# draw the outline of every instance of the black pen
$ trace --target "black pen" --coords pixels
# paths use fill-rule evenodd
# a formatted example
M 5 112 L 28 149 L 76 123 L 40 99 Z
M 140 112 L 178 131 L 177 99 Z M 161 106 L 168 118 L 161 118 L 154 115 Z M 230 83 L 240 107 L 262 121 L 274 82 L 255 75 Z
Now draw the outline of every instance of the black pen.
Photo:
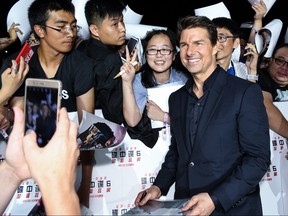
M 142 195 L 139 202 L 141 202 L 143 199 L 147 194 L 146 189 L 142 194 Z

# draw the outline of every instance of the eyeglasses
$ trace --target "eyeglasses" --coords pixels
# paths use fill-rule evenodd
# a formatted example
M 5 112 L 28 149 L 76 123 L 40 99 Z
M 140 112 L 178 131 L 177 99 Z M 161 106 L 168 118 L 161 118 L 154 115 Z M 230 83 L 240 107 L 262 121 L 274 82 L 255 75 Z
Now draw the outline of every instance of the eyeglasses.
M 219 41 L 217 42 L 223 43 L 227 41 L 227 38 L 238 38 L 238 35 L 236 35 L 228 36 L 223 34 L 219 34 L 217 40 Z
M 43 25 L 43 27 L 46 27 L 62 33 L 64 34 L 67 33 L 65 34 L 75 33 L 79 32 L 82 28 L 83 27 L 78 26 L 78 25 L 70 27 L 63 27 L 59 28 L 46 25 Z
M 288 62 L 280 58 L 274 58 L 275 63 L 279 66 L 282 67 L 286 66 L 287 67 L 288 66 Z
M 159 51 L 161 55 L 169 55 L 174 51 L 170 49 L 158 49 L 160 50 L 154 49 L 149 49 L 145 51 L 147 52 L 146 53 L 149 55 L 157 55 L 158 53 Z

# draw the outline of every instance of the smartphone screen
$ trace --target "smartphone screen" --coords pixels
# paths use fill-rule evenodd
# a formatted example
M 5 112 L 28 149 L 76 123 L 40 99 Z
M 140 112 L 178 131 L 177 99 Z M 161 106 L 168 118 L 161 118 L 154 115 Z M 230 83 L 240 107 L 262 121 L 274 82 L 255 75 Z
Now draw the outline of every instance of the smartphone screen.
M 25 105 L 24 109 L 25 113 L 25 131 L 30 129 L 35 131 L 37 135 L 37 142 L 40 147 L 44 147 L 49 141 L 53 135 L 56 129 L 57 118 L 59 110 L 61 105 L 61 90 L 62 86 L 61 81 L 56 80 L 40 79 L 35 79 L 27 78 L 25 84 Z
M 136 47 L 136 46 L 138 42 L 138 38 L 134 37 L 131 37 L 128 42 L 127 45 L 130 55 Z M 126 61 L 126 46 L 124 50 L 124 51 L 121 56 L 121 57 L 123 61 Z

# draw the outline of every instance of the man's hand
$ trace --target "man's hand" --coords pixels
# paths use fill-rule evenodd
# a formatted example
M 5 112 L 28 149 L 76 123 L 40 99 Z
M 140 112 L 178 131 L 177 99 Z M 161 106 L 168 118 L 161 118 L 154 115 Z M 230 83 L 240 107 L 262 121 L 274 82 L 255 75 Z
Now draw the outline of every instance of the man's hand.
M 181 210 L 183 212 L 185 212 L 185 215 L 209 215 L 214 211 L 215 207 L 214 203 L 213 202 L 208 193 L 201 193 L 192 197 L 185 205 Z

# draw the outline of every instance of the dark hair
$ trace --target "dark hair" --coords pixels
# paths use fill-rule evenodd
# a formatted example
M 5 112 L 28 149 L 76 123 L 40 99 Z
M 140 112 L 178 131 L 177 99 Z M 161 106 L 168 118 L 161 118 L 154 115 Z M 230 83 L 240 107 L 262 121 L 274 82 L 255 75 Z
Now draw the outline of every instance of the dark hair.
M 98 122 L 94 124 L 95 128 L 96 126 L 97 128 L 101 133 L 101 136 L 98 137 L 97 142 L 98 143 L 102 145 L 103 147 L 107 141 L 113 137 L 114 137 L 114 134 L 111 128 L 105 123 L 101 122 Z
M 276 52 L 280 49 L 283 48 L 288 48 L 288 43 L 282 43 L 278 45 L 274 48 L 272 55 L 272 57 L 275 57 Z
M 235 36 L 240 37 L 241 31 L 240 32 L 240 27 L 237 22 L 229 18 L 223 17 L 219 17 L 212 19 L 212 21 L 216 27 L 217 28 L 224 28 L 231 32 L 231 34 Z
M 167 30 L 161 29 L 152 29 L 154 30 L 150 31 L 147 32 L 142 44 L 143 46 L 144 53 L 146 52 L 149 41 L 156 35 L 166 35 L 169 39 L 172 45 L 173 49 L 173 53 L 176 53 L 178 42 L 175 33 L 168 29 Z M 142 70 L 141 77 L 141 81 L 144 87 L 149 88 L 149 87 L 153 87 L 157 84 L 153 81 L 153 73 L 151 68 L 147 62 L 147 60 L 143 66 L 142 65 L 141 72 Z
M 101 24 L 104 19 L 108 16 L 109 17 L 121 16 L 123 11 L 124 10 L 126 5 L 120 0 L 89 0 L 86 2 L 85 9 L 85 15 L 88 25 L 94 24 L 97 25 Z
M 50 16 L 50 12 L 55 11 L 63 10 L 67 12 L 69 12 L 75 15 L 75 8 L 71 1 L 72 0 L 34 0 L 28 9 L 28 15 L 30 26 L 34 33 L 35 38 L 39 40 L 39 36 L 34 32 L 34 25 L 38 25 L 45 26 L 46 23 Z
M 208 17 L 204 16 L 195 16 L 189 15 L 179 19 L 177 23 L 177 33 L 178 39 L 179 41 L 182 31 L 188 29 L 195 28 L 199 27 L 200 28 L 206 29 L 208 33 L 208 36 L 212 45 L 215 46 L 217 43 L 217 30 L 215 25 L 214 24 Z

